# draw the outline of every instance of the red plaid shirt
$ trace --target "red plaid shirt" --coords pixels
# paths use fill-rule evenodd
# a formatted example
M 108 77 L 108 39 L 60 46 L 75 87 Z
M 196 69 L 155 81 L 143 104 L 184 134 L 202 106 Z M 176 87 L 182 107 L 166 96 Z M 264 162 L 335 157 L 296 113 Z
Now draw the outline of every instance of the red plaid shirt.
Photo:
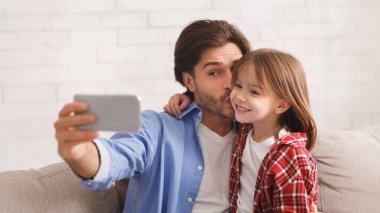
M 253 212 L 311 212 L 313 202 L 317 205 L 317 196 L 318 185 L 316 161 L 305 147 L 307 139 L 305 133 L 289 133 L 274 143 L 271 147 L 269 152 L 265 157 L 262 162 L 259 170 L 255 188 L 252 185 L 252 191 L 254 189 Z M 237 202 L 239 186 L 240 169 L 242 165 L 242 156 L 248 134 L 252 127 L 250 124 L 242 124 L 239 128 L 239 133 L 236 139 L 232 155 L 230 181 L 230 192 L 231 212 L 235 213 L 237 209 Z

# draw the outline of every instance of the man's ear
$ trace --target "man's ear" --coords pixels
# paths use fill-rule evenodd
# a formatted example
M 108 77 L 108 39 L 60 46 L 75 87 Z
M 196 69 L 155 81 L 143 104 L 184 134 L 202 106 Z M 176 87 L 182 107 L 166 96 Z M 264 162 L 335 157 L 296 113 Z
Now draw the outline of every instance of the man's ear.
M 186 72 L 183 72 L 182 75 L 183 81 L 185 85 L 191 92 L 195 92 L 196 88 L 193 76 L 190 74 Z
M 285 112 L 289 109 L 291 105 L 289 101 L 284 99 L 280 99 L 278 103 L 276 109 L 275 107 L 275 112 L 278 114 L 284 113 Z

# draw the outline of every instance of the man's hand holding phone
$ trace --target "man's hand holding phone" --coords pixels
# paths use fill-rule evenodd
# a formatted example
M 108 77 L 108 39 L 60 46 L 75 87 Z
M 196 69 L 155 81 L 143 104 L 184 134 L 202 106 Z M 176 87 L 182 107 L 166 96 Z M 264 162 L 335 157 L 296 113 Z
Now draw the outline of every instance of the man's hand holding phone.
M 139 116 L 140 110 L 139 100 L 136 96 L 126 95 L 76 95 L 73 102 L 65 105 L 60 112 L 58 120 L 54 123 L 55 131 L 55 135 L 58 142 L 58 150 L 59 154 L 72 168 L 76 172 L 81 176 L 85 178 L 93 178 L 99 167 L 99 154 L 96 146 L 92 141 L 97 138 L 101 130 L 107 131 L 130 132 L 138 131 L 140 124 Z
M 96 116 L 88 114 L 84 115 L 75 115 L 75 113 L 88 111 L 88 103 L 74 102 L 65 105 L 59 113 L 59 119 L 54 123 L 55 131 L 55 136 L 58 142 L 58 153 L 79 175 L 85 178 L 92 178 L 95 174 L 99 166 L 99 160 L 96 146 L 92 142 L 96 137 L 97 139 L 99 133 L 97 131 L 81 130 L 77 130 L 75 126 L 83 124 L 90 124 L 96 122 Z M 93 162 L 88 165 L 86 162 L 86 158 Z

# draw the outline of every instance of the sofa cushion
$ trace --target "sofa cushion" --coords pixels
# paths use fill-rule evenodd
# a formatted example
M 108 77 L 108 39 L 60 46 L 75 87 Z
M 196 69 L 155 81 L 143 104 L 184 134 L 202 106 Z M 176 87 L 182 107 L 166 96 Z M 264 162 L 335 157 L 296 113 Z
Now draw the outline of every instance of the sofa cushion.
M 380 125 L 363 128 L 359 130 L 342 131 L 332 130 L 334 131 L 324 130 L 319 133 L 316 146 L 312 152 L 318 163 L 319 179 L 319 203 L 318 207 L 319 211 L 328 212 L 378 212 L 380 197 L 380 169 L 379 165 L 380 159 Z
M 76 212 L 80 213 L 87 212 L 121 212 L 121 210 L 116 190 L 112 188 L 105 191 L 93 191 L 83 189 L 79 183 L 73 177 L 68 166 L 64 163 L 56 163 L 36 170 L 14 171 L 0 172 L 0 212 Z

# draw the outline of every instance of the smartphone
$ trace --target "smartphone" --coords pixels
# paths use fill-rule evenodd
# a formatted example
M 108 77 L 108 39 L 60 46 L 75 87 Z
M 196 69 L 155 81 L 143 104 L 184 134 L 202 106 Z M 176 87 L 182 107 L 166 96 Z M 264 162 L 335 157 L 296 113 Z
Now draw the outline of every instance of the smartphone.
M 75 115 L 91 114 L 96 116 L 96 123 L 90 124 L 77 125 L 76 128 L 80 130 L 112 131 L 115 132 L 137 132 L 140 127 L 140 97 L 133 95 L 97 95 L 81 94 L 77 94 L 73 97 L 75 102 L 84 102 L 88 104 L 88 110 L 84 112 L 76 112 Z

